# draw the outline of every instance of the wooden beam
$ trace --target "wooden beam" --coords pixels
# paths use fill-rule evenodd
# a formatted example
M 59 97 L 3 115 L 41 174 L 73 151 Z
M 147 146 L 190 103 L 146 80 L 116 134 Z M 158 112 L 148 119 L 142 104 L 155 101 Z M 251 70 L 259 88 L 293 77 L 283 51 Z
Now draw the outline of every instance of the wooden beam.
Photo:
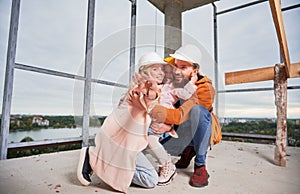
M 249 70 L 240 71 L 232 72 L 225 73 L 225 84 L 228 85 L 233 84 L 237 84 L 253 82 L 264 81 L 269 80 L 273 80 L 274 78 L 274 67 L 267 67 L 263 68 L 260 68 Z
M 225 85 L 236 84 L 264 81 L 270 80 L 274 80 L 274 67 L 266 67 L 264 68 L 259 68 L 250 70 L 246 70 L 233 72 L 229 72 L 225 73 Z M 291 64 L 290 74 L 290 78 L 293 78 L 300 77 L 300 62 L 296 63 Z
M 296 63 L 291 64 L 290 73 L 290 78 L 293 78 L 300 77 L 300 62 Z
M 280 1 L 281 0 L 269 0 L 269 2 L 271 9 L 272 14 L 274 23 L 276 29 L 278 40 L 280 46 L 280 50 L 284 63 L 286 67 L 286 71 L 287 77 L 290 77 L 290 61 L 289 54 L 284 27 L 281 8 Z

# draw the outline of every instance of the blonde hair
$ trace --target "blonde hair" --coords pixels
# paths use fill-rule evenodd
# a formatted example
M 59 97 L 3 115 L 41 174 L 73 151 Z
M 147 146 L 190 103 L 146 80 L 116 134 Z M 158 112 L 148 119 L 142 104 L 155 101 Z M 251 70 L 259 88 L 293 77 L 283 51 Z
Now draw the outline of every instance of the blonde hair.
M 152 79 L 151 75 L 150 74 L 149 69 L 153 66 L 151 65 L 143 65 L 145 66 L 141 66 L 139 69 L 139 74 L 141 74 L 141 75 L 146 77 L 150 79 Z

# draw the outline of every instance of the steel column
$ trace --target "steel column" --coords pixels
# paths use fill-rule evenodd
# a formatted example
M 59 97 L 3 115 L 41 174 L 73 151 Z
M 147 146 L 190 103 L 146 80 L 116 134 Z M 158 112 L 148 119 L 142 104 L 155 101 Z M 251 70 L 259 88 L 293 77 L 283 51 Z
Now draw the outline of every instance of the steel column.
M 18 30 L 19 19 L 20 5 L 20 0 L 12 0 L 11 14 L 10 27 L 8 45 L 6 66 L 5 79 L 3 97 L 2 114 L 0 142 L 1 142 L 0 159 L 3 160 L 7 158 L 8 137 L 9 133 L 10 119 L 11 105 L 13 88 L 14 72 L 15 61 Z
M 88 3 L 88 7 L 87 28 L 86 41 L 85 62 L 85 79 L 84 92 L 83 113 L 82 139 L 83 138 L 82 146 L 85 147 L 89 145 L 88 141 L 89 139 L 89 121 L 90 113 L 91 93 L 92 71 L 93 48 L 94 26 L 95 1 L 96 0 L 89 0 Z
M 135 0 L 131 0 L 132 3 L 131 8 L 131 21 L 130 38 L 130 53 L 129 70 L 129 82 L 131 82 L 132 75 L 134 74 L 135 70 L 135 55 L 136 37 L 136 11 L 137 5 L 136 7 L 137 1 Z
M 217 8 L 215 4 L 213 3 L 212 2 L 213 8 L 213 14 L 214 32 L 214 69 L 215 85 L 216 93 L 215 108 L 214 106 L 215 112 L 218 116 L 219 114 L 219 94 L 218 77 L 218 47 L 217 30 Z

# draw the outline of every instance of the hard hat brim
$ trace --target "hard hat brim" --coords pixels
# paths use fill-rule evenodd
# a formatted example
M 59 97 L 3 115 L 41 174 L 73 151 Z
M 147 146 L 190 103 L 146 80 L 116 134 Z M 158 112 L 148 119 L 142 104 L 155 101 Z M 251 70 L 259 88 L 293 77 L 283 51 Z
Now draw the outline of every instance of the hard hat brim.
M 193 63 L 197 63 L 191 59 L 188 58 L 180 54 L 176 53 L 172 54 L 169 55 L 175 59 L 178 59 L 184 61 L 190 62 Z

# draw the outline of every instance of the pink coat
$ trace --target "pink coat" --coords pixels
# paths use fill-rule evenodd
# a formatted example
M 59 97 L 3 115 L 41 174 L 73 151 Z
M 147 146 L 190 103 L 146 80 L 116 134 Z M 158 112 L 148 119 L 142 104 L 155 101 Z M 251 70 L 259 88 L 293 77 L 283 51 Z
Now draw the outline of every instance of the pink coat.
M 91 167 L 96 175 L 113 188 L 122 192 L 126 192 L 130 185 L 135 171 L 136 161 L 136 155 L 147 147 L 148 143 L 147 134 L 151 119 L 147 113 L 147 109 L 145 105 L 145 110 L 141 110 L 127 104 L 128 94 L 122 101 L 121 99 L 119 106 L 107 117 L 95 138 L 95 147 L 90 147 L 89 151 Z M 143 102 L 142 97 L 140 102 Z

